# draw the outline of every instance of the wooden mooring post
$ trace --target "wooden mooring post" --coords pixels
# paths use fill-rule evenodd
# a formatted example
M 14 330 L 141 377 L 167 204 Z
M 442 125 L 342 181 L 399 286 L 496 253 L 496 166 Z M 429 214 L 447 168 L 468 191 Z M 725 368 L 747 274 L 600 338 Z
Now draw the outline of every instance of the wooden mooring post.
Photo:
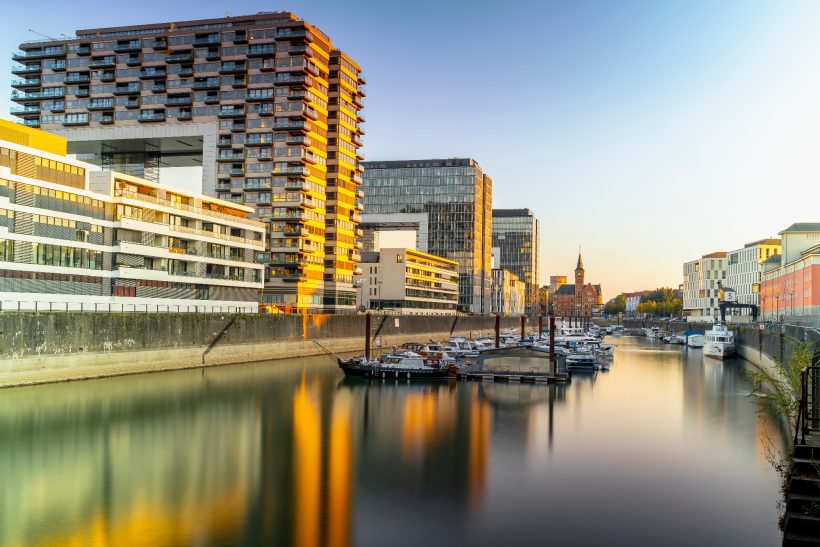
M 551 314 L 549 318 L 549 330 L 550 328 L 549 337 L 550 359 L 552 366 L 552 372 L 554 375 L 557 371 L 557 363 L 555 351 L 555 317 Z
M 521 329 L 521 333 L 520 335 L 522 342 L 525 337 L 525 332 L 526 316 L 522 315 L 520 319 Z
M 543 316 L 539 314 L 538 321 L 538 333 L 537 340 L 541 340 L 542 336 L 543 324 Z
M 371 320 L 371 314 L 366 312 L 365 317 L 365 359 L 369 361 L 370 360 L 371 346 L 370 348 Z
M 496 349 L 501 347 L 500 342 L 500 328 L 501 318 L 499 314 L 498 313 L 495 317 L 495 345 Z

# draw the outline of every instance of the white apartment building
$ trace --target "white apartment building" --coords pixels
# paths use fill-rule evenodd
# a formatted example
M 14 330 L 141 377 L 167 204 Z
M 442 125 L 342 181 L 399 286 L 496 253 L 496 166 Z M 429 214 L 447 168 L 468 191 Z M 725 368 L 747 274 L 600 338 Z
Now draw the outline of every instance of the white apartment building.
M 734 289 L 737 303 L 759 305 L 759 286 L 763 269 L 763 264 L 768 258 L 781 253 L 781 239 L 764 239 L 758 241 L 747 243 L 743 248 L 732 251 L 728 253 L 726 280 L 724 286 Z M 749 311 L 744 311 L 743 315 L 748 315 Z M 732 310 L 737 314 L 740 310 Z
M 527 313 L 527 302 L 526 285 L 517 275 L 503 268 L 494 268 L 492 271 L 493 280 L 491 301 L 492 305 L 491 309 L 493 314 L 499 314 L 505 316 L 521 315 Z
M 66 155 L 66 141 L 61 137 L 0 120 L 0 304 L 3 310 L 165 311 L 174 312 L 257 312 L 264 271 L 257 259 L 265 249 L 265 225 L 245 217 L 252 208 L 222 200 L 168 188 L 156 183 L 69 159 Z
M 357 304 L 366 309 L 388 311 L 408 315 L 423 314 L 453 315 L 457 312 L 458 298 L 458 262 L 408 248 L 382 248 L 377 252 L 363 252 L 361 265 L 362 273 L 354 277 L 354 284 L 357 288 L 358 294 Z
M 683 314 L 690 322 L 719 320 L 719 283 L 726 284 L 726 272 L 727 252 L 716 252 L 704 255 L 700 258 L 684 263 L 683 270 L 684 281 L 683 286 Z

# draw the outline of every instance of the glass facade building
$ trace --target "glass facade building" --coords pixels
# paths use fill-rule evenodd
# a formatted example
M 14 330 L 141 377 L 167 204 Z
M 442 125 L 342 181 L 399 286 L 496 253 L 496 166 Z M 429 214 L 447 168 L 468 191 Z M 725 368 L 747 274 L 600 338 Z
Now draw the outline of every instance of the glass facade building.
M 539 254 L 540 242 L 540 221 L 530 209 L 494 209 L 492 213 L 492 247 L 499 249 L 500 263 L 495 264 L 495 268 L 503 268 L 515 274 L 525 284 L 525 310 L 528 315 L 538 313 Z
M 268 12 L 245 16 L 80 30 L 75 37 L 22 43 L 15 59 L 12 99 L 19 105 L 11 110 L 25 125 L 57 131 L 69 139 L 69 152 L 87 155 L 88 161 L 155 181 L 161 166 L 202 165 L 204 193 L 235 203 L 254 207 L 254 216 L 267 224 L 270 262 L 266 269 L 263 303 L 286 311 L 308 308 L 327 310 L 355 309 L 356 292 L 351 283 L 361 257 L 357 240 L 361 206 L 361 117 L 364 78 L 357 63 L 334 45 L 320 29 L 288 12 Z
M 375 162 L 364 162 L 364 209 L 367 214 L 384 215 L 403 213 L 423 213 L 427 215 L 427 253 L 459 262 L 459 309 L 464 312 L 491 313 L 492 181 L 475 160 L 462 158 Z

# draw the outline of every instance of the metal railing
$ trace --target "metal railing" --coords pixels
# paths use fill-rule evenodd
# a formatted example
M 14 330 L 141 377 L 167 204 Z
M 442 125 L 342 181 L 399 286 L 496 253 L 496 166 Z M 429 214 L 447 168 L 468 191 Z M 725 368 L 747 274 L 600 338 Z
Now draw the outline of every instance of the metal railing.
M 805 368 L 801 374 L 801 392 L 795 430 L 794 445 L 806 445 L 806 436 L 820 431 L 820 366 L 814 365 Z
M 98 313 L 255 313 L 258 304 L 250 301 L 246 307 L 230 306 L 219 306 L 204 304 L 199 305 L 179 304 L 147 304 L 70 302 L 60 301 L 14 300 L 16 301 L 0 301 L 0 312 L 73 313 L 77 312 Z

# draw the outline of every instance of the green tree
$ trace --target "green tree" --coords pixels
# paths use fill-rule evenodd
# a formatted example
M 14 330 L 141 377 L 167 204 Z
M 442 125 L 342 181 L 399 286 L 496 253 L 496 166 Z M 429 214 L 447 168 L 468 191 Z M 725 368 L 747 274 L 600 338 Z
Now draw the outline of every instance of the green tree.
M 613 315 L 625 312 L 626 300 L 626 296 L 622 294 L 617 296 L 611 300 L 605 305 L 604 310 L 606 314 Z

